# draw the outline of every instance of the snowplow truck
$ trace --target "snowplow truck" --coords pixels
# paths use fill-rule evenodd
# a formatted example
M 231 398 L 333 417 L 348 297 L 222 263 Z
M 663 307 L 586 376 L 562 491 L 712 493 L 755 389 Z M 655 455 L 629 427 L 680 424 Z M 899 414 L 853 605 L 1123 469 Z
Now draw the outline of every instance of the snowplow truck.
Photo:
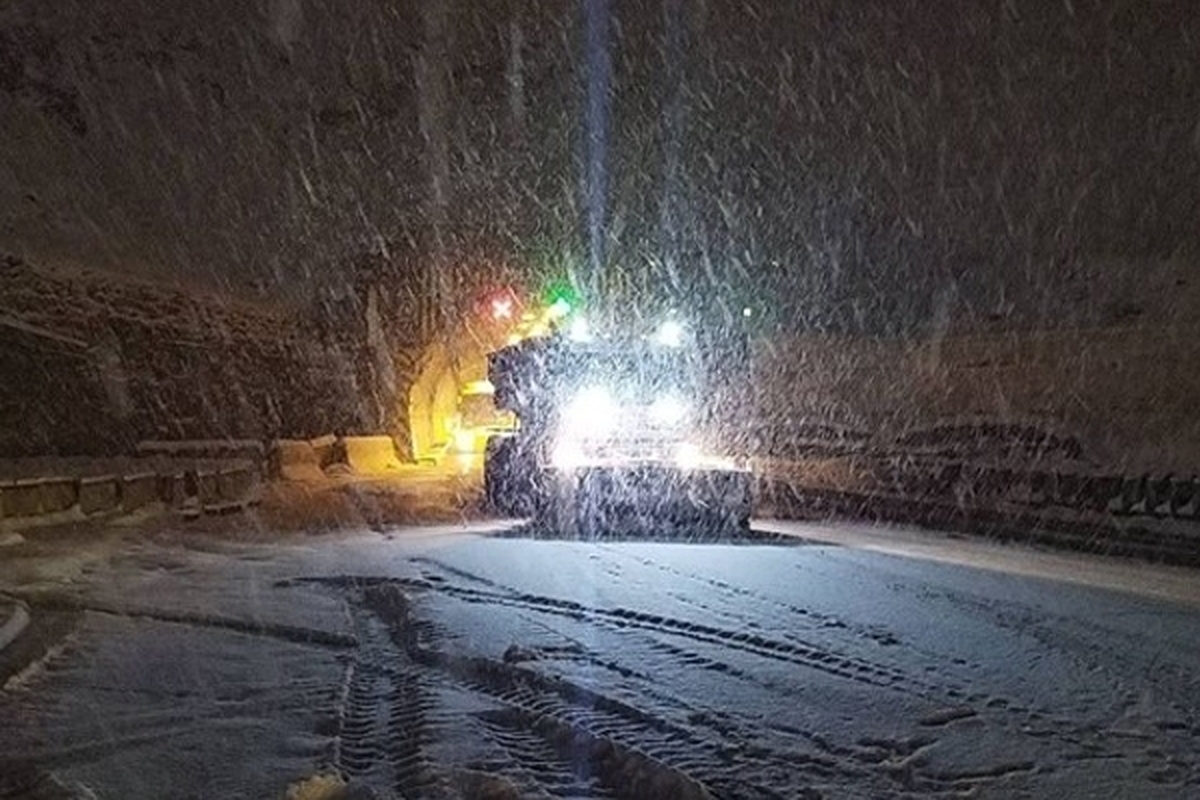
M 529 518 L 556 531 L 583 537 L 639 532 L 687 535 L 748 529 L 751 505 L 751 474 L 747 467 L 721 450 L 722 434 L 732 431 L 729 415 L 719 413 L 730 393 L 715 390 L 721 376 L 745 371 L 736 368 L 739 349 L 704 347 L 679 324 L 669 320 L 654 336 L 604 338 L 574 335 L 564 330 L 518 342 L 490 354 L 488 367 L 497 408 L 513 412 L 518 421 L 515 431 L 489 439 L 484 458 L 485 493 L 491 509 L 503 515 Z

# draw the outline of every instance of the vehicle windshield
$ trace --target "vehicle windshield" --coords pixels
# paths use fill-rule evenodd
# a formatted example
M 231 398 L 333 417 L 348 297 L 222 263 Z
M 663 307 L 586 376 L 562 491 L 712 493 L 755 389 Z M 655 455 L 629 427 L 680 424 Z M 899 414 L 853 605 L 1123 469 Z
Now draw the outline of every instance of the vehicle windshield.
M 547 800 L 1200 798 L 1200 0 L 0 0 L 0 800 Z

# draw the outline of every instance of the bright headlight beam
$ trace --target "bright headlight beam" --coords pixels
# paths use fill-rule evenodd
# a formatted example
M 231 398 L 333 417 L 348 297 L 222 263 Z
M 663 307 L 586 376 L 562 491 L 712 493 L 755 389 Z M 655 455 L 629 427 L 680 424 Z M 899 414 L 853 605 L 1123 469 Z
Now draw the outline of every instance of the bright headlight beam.
M 555 445 L 552 451 L 551 458 L 552 465 L 560 469 L 572 469 L 582 464 L 584 460 L 583 450 L 578 443 L 568 439 L 560 439 Z
M 565 420 L 569 428 L 583 430 L 606 430 L 615 423 L 615 403 L 609 390 L 602 386 L 591 386 L 581 390 L 574 396 L 565 409 Z
M 610 391 L 605 386 L 589 386 L 580 390 L 564 405 L 559 429 L 551 454 L 551 463 L 558 468 L 574 468 L 582 463 L 584 455 L 584 442 L 595 436 L 606 436 L 617 425 L 617 406 Z
M 684 334 L 684 329 L 682 324 L 675 320 L 666 320 L 660 326 L 655 335 L 655 340 L 661 345 L 668 347 L 677 347 L 682 346 Z
M 701 451 L 699 447 L 692 443 L 680 443 L 675 453 L 675 462 L 680 468 L 687 469 L 691 469 L 698 466 L 701 459 Z
M 592 337 L 590 329 L 586 318 L 581 316 L 574 319 L 570 324 L 568 330 L 569 337 L 572 341 L 579 342 L 586 342 L 591 341 Z
M 678 397 L 673 395 L 661 395 L 650 405 L 650 415 L 653 422 L 662 425 L 674 425 L 683 421 L 689 411 L 686 403 Z

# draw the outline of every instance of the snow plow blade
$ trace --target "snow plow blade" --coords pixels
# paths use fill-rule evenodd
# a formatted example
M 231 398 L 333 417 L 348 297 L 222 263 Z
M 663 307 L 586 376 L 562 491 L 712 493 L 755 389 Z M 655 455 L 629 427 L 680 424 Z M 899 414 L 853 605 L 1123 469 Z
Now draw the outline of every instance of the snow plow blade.
M 670 465 L 639 465 L 595 466 L 549 470 L 546 476 L 546 499 L 538 521 L 563 533 L 572 533 L 584 537 L 633 534 L 669 535 L 679 539 L 738 533 L 749 529 L 751 501 L 751 476 L 748 471 L 712 468 L 683 468 Z

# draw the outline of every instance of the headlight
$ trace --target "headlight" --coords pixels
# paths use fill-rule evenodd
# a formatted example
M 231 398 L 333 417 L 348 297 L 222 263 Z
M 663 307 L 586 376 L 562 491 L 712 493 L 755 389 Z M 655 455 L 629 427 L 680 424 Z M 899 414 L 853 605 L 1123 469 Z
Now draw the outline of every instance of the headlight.
M 611 394 L 606 387 L 595 386 L 581 389 L 564 408 L 564 422 L 569 430 L 596 433 L 605 433 L 616 423 L 616 406 Z
M 702 455 L 700 448 L 694 444 L 685 442 L 680 444 L 677 448 L 675 454 L 675 460 L 678 467 L 685 469 L 690 469 L 699 465 Z
M 684 326 L 678 321 L 669 319 L 663 322 L 656 333 L 654 338 L 657 343 L 663 346 L 672 348 L 679 347 L 683 344 L 684 334 Z
M 574 319 L 570 324 L 568 330 L 568 335 L 571 340 L 575 342 L 588 342 L 592 340 L 592 334 L 586 318 L 579 316 Z
M 584 452 L 579 443 L 569 438 L 560 438 L 555 444 L 551 452 L 551 462 L 554 467 L 561 469 L 572 469 L 584 463 Z
M 681 423 L 687 415 L 689 410 L 687 404 L 677 396 L 671 395 L 661 395 L 651 405 L 649 411 L 651 419 L 655 424 L 669 426 Z

